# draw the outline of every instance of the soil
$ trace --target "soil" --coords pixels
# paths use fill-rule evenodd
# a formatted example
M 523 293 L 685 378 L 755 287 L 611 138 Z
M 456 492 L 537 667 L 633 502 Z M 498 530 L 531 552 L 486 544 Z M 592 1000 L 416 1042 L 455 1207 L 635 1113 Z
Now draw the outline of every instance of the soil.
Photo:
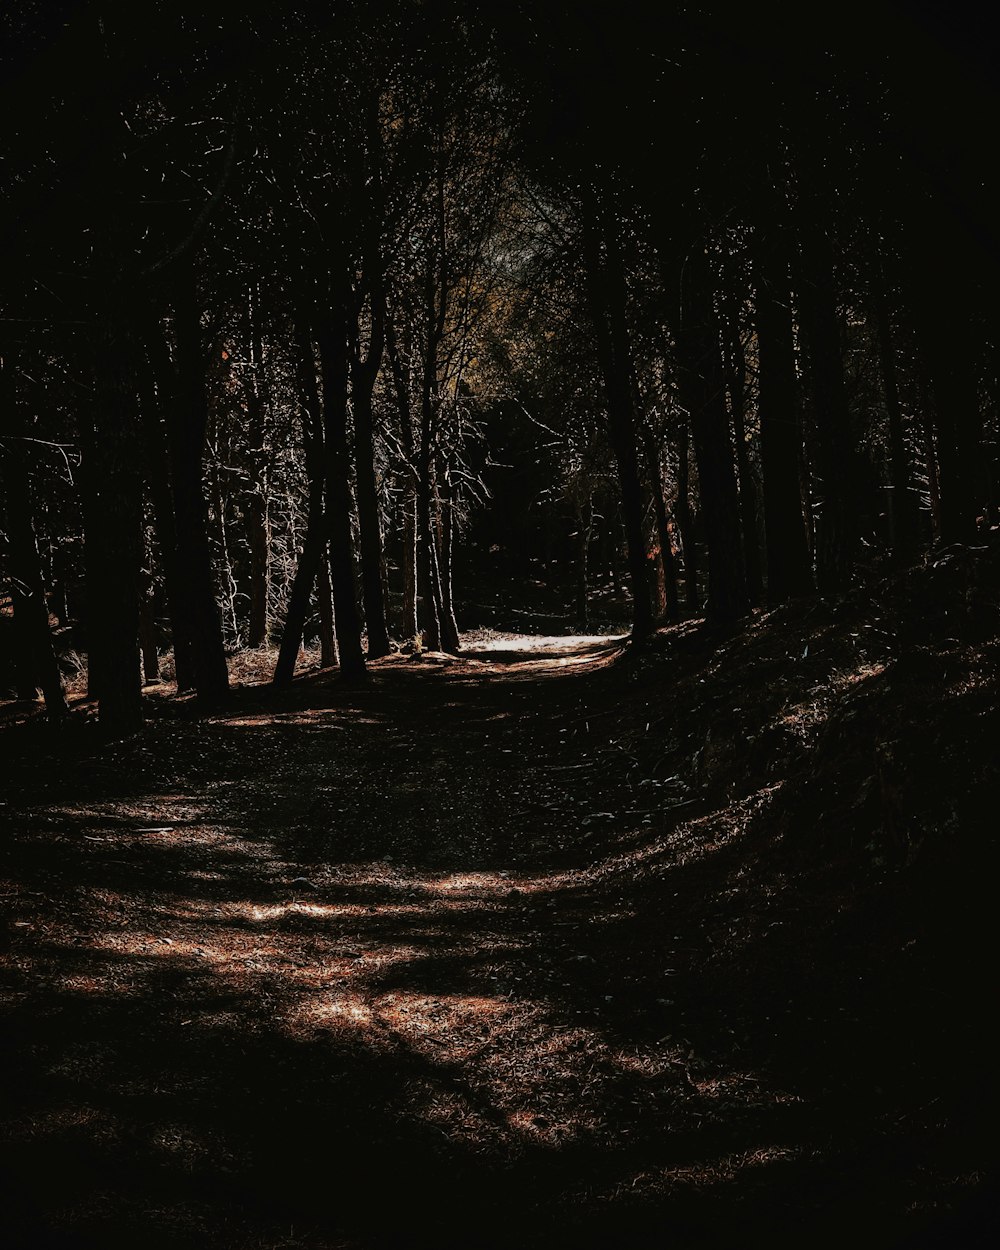
M 273 1248 L 714 1246 L 979 1246 L 993 1243 L 993 881 L 997 799 L 997 555 L 959 552 L 851 597 L 759 612 L 740 633 L 720 638 L 693 623 L 663 631 L 641 651 L 615 638 L 467 637 L 463 656 L 394 656 L 373 665 L 370 683 L 350 688 L 329 672 L 306 672 L 284 692 L 250 681 L 210 717 L 165 687 L 148 691 L 148 732 L 137 744 L 101 745 L 90 706 L 78 699 L 70 726 L 54 732 L 24 705 L 3 706 L 2 865 L 7 937 L 3 1043 L 8 1102 L 1 1150 L 7 1183 L 0 1240 L 7 1247 Z

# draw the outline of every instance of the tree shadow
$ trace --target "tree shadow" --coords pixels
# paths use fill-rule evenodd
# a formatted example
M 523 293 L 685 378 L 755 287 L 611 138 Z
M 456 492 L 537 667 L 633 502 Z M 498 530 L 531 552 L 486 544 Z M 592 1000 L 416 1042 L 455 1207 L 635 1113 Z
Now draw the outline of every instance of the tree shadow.
M 517 842 L 522 819 L 511 800 L 529 762 L 544 770 L 567 756 L 559 733 L 607 709 L 621 677 L 604 664 L 517 682 L 391 669 L 378 698 L 313 680 L 276 695 L 250 690 L 209 724 L 165 706 L 143 755 L 70 756 L 53 782 L 29 753 L 11 790 L 6 848 L 10 988 L 4 1070 L 16 1075 L 3 1154 L 10 1187 L 7 1245 L 40 1246 L 483 1246 L 725 1245 L 758 1238 L 832 1246 L 861 1224 L 879 1244 L 898 1244 L 928 1221 L 915 1209 L 915 1178 L 933 1167 L 942 1114 L 915 1087 L 929 1074 L 948 1114 L 966 1090 L 946 1087 L 924 1049 L 895 1077 L 892 1062 L 919 1021 L 884 1016 L 895 964 L 862 981 L 868 955 L 825 903 L 734 894 L 741 870 L 775 834 L 764 809 L 738 835 L 686 858 L 668 846 L 639 874 L 614 858 L 572 869 Z M 467 758 L 456 744 L 456 728 L 476 744 Z M 919 1000 L 916 976 L 899 1001 Z

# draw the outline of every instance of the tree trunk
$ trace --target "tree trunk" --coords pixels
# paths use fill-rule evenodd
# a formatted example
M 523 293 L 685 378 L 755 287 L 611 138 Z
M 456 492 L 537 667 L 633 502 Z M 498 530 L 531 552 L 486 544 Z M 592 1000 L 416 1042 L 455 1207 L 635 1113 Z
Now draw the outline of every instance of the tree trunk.
M 664 590 L 664 604 L 668 621 L 673 622 L 679 620 L 679 606 L 677 572 L 672 546 L 669 521 L 663 487 L 659 445 L 651 432 L 647 431 L 645 438 L 645 451 L 653 501 L 659 549 L 659 558 Z
M 859 544 L 856 448 L 849 406 L 834 277 L 832 244 L 825 216 L 813 205 L 804 205 L 800 213 L 798 292 L 801 318 L 806 341 L 817 436 L 817 469 L 822 483 L 823 505 L 817 520 L 816 549 L 816 573 L 819 589 L 825 593 L 840 591 L 848 585 Z
M 454 610 L 453 591 L 454 500 L 450 473 L 446 468 L 444 499 L 436 487 L 435 492 L 439 523 L 438 527 L 440 539 L 439 569 L 441 592 L 440 617 L 444 650 L 455 655 L 461 650 L 459 633 Z
M 924 351 L 934 404 L 940 497 L 941 539 L 946 543 L 969 542 L 975 539 L 982 494 L 980 487 L 979 458 L 981 453 L 982 427 L 977 364 L 970 344 L 974 341 L 974 331 L 958 297 L 947 309 L 939 310 L 933 335 L 925 332 Z
M 229 536 L 230 526 L 227 511 L 227 495 L 224 489 L 221 465 L 227 459 L 219 445 L 222 434 L 218 420 L 207 444 L 209 453 L 206 471 L 210 484 L 210 506 L 207 520 L 210 539 L 214 541 L 216 555 L 215 560 L 221 580 L 219 607 L 223 640 L 228 636 L 234 648 L 241 646 L 241 634 L 236 604 L 238 589 L 230 553 Z
M 425 648 L 434 651 L 442 650 L 442 629 L 440 615 L 441 598 L 436 544 L 433 536 L 431 501 L 432 491 L 430 454 L 421 447 L 420 456 L 420 472 L 417 491 L 417 552 L 418 620 Z
M 333 596 L 327 552 L 325 549 L 320 559 L 316 590 L 317 608 L 319 617 L 320 659 L 321 668 L 330 668 L 339 666 L 339 657 L 337 646 Z
M 174 657 L 175 680 L 178 690 L 193 689 L 194 673 L 190 637 L 185 631 L 186 620 L 182 612 L 175 523 L 169 474 L 169 451 L 162 416 L 170 407 L 172 390 L 170 361 L 159 325 L 154 325 L 144 338 L 144 344 L 153 361 L 152 380 L 156 385 L 156 394 L 147 372 L 140 371 L 140 425 L 145 457 L 146 477 L 153 508 L 153 517 L 167 603 Z
M 383 580 L 383 546 L 375 456 L 375 444 L 372 397 L 383 355 L 385 314 L 384 301 L 380 292 L 373 295 L 371 302 L 371 332 L 366 356 L 362 353 L 357 319 L 352 325 L 351 394 L 354 421 L 358 519 L 360 543 L 362 591 L 369 658 L 377 658 L 388 654 L 390 649 L 385 609 L 385 590 Z
M 933 542 L 940 542 L 942 534 L 942 519 L 938 463 L 936 450 L 928 384 L 922 372 L 918 382 L 921 417 L 921 430 L 928 485 L 928 493 L 931 518 L 931 534 Z
M 159 681 L 159 660 L 153 604 L 153 581 L 148 567 L 143 567 L 141 575 L 139 609 L 139 637 L 144 684 L 153 684 Z
M 763 593 L 760 547 L 758 540 L 758 489 L 750 460 L 745 421 L 746 395 L 746 362 L 737 303 L 731 294 L 726 301 L 727 385 L 735 445 L 738 480 L 739 509 L 743 542 L 743 553 L 749 599 L 752 604 L 760 604 Z
M 626 323 L 626 281 L 615 220 L 607 206 L 598 204 L 596 195 L 589 196 L 584 215 L 584 258 L 587 286 L 607 404 L 609 439 L 616 459 L 627 548 L 630 584 L 633 599 L 632 634 L 636 641 L 650 634 L 653 624 L 637 447 L 634 372 Z
M 325 525 L 324 504 L 327 466 L 323 443 L 323 412 L 316 381 L 316 370 L 312 342 L 304 327 L 296 326 L 298 385 L 308 490 L 306 530 L 294 577 L 272 682 L 278 686 L 292 681 L 311 599 L 319 571 L 327 568 L 326 549 L 328 538 Z M 323 589 L 321 584 L 318 596 L 322 655 L 321 666 L 326 667 L 336 663 L 336 650 L 332 640 L 332 599 L 327 575 L 326 590 L 330 637 L 325 632 Z
M 793 596 L 808 594 L 812 589 L 811 563 L 802 508 L 800 473 L 802 453 L 801 419 L 797 391 L 792 315 L 787 262 L 781 250 L 780 237 L 764 235 L 759 240 L 756 303 L 759 381 L 759 411 L 763 486 L 768 598 L 774 604 Z
M 407 471 L 404 489 L 402 539 L 402 563 L 403 585 L 401 631 L 402 638 L 407 641 L 415 639 L 418 632 L 417 609 L 417 502 L 411 474 Z
M 205 390 L 205 367 L 195 275 L 191 260 L 184 260 L 178 268 L 175 301 L 176 387 L 170 430 L 170 455 L 178 561 L 182 575 L 179 582 L 180 604 L 186 621 L 185 632 L 190 639 L 195 688 L 200 700 L 211 705 L 228 692 L 228 673 L 208 535 L 208 518 L 203 485 L 203 462 L 208 414 Z
M 694 518 L 691 503 L 690 474 L 689 419 L 685 418 L 681 421 L 678 438 L 678 490 L 676 512 L 684 565 L 685 602 L 689 611 L 696 615 L 700 612 L 701 604 L 698 585 L 698 555 L 696 545 Z
M 575 569 L 576 581 L 576 616 L 580 629 L 586 629 L 589 625 L 589 552 L 593 521 L 592 496 L 588 493 L 586 500 L 577 504 L 577 536 Z
M 314 508 L 310 506 L 306 535 L 297 564 L 287 608 L 278 655 L 272 681 L 276 685 L 287 684 L 292 680 L 315 582 L 325 555 L 326 535 L 322 512 L 316 517 Z
M 61 720 L 67 713 L 66 700 L 49 624 L 49 615 L 45 600 L 43 576 L 34 524 L 33 507 L 27 460 L 16 437 L 6 442 L 0 462 L 0 482 L 4 487 L 9 570 L 13 613 L 17 689 L 19 697 L 35 699 L 37 685 L 42 687 L 48 719 L 54 722 Z
M 410 404 L 410 382 L 408 370 L 399 352 L 392 318 L 386 317 L 386 348 L 390 364 L 399 422 L 401 444 L 405 460 L 403 468 L 402 537 L 402 573 L 403 583 L 401 635 L 404 640 L 415 640 L 418 632 L 417 603 L 417 496 L 415 472 L 413 422 Z
M 877 279 L 872 302 L 888 429 L 890 497 L 889 508 L 891 550 L 895 563 L 905 563 L 913 557 L 919 544 L 919 516 L 915 491 L 912 484 L 903 428 L 902 412 L 898 390 L 896 359 L 887 300 L 883 282 L 880 275 Z
M 139 433 L 133 369 L 134 355 L 123 289 L 117 274 L 109 273 L 102 300 L 95 353 L 96 368 L 93 419 L 92 463 L 88 472 L 94 494 L 85 541 L 91 549 L 93 588 L 88 624 L 89 654 L 97 674 L 98 721 L 103 734 L 116 741 L 140 733 L 143 720 L 138 632 L 142 541 L 142 516 Z
M 711 625 L 731 625 L 746 615 L 749 609 L 741 540 L 739 503 L 718 335 L 712 300 L 709 260 L 701 244 L 696 242 L 683 267 L 681 315 L 677 341 L 682 399 L 690 413 L 700 490 L 701 508 L 706 528 L 709 563 L 707 619 Z
M 317 337 L 322 380 L 325 448 L 327 466 L 325 506 L 337 641 L 342 677 L 351 680 L 363 677 L 366 671 L 355 585 L 355 559 L 352 529 L 352 504 L 347 429 L 348 379 L 348 344 L 343 295 L 335 295 L 336 306 L 326 310 L 319 316 Z
M 266 420 L 267 400 L 264 384 L 263 341 L 260 319 L 260 287 L 253 287 L 248 294 L 250 353 L 250 371 L 245 388 L 247 403 L 250 481 L 245 506 L 250 563 L 250 578 L 248 644 L 251 649 L 266 646 L 269 630 L 268 610 L 269 606 L 270 530 L 268 502 L 269 482 Z

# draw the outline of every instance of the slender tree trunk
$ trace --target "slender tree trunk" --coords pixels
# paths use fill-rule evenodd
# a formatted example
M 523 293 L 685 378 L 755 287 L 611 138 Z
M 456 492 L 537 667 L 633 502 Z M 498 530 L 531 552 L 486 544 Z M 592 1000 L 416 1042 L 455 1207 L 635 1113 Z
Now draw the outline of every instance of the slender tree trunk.
M 326 535 L 321 506 L 317 517 L 314 508 L 310 506 L 306 535 L 296 568 L 272 682 L 276 685 L 286 684 L 292 681 L 314 586 L 321 566 L 325 563 Z
M 939 310 L 933 335 L 925 333 L 924 350 L 934 403 L 940 498 L 941 538 L 945 543 L 967 542 L 975 540 L 979 511 L 982 505 L 979 466 L 982 438 L 982 420 L 978 387 L 978 371 L 971 345 L 975 340 L 974 331 L 959 298 L 946 310 Z
M 933 403 L 939 497 L 940 540 L 948 544 L 974 541 L 979 517 L 985 512 L 986 486 L 983 468 L 983 416 L 980 390 L 987 347 L 985 339 L 996 327 L 994 290 L 988 285 L 996 272 L 994 256 L 984 247 L 985 237 L 971 229 L 952 187 L 927 186 L 910 214 L 906 272 L 902 276 L 917 333 L 921 378 L 928 388 Z
M 399 351 L 392 319 L 386 318 L 386 345 L 396 398 L 401 441 L 405 462 L 403 469 L 402 534 L 402 569 L 403 585 L 401 635 L 404 640 L 416 639 L 418 631 L 417 606 L 417 496 L 415 472 L 413 421 L 410 404 L 410 384 L 408 371 Z
M 176 391 L 170 431 L 170 455 L 182 607 L 191 647 L 195 686 L 199 699 L 210 704 L 225 696 L 228 690 L 228 673 L 208 535 L 208 520 L 203 483 L 203 461 L 208 417 L 204 373 L 205 367 L 195 275 L 190 259 L 179 265 L 175 299 Z
M 696 615 L 700 612 L 701 604 L 698 583 L 698 556 L 696 544 L 694 518 L 691 503 L 690 473 L 689 424 L 688 418 L 682 418 L 678 436 L 678 491 L 676 512 L 684 565 L 685 601 L 688 610 Z
M 102 297 L 95 356 L 96 372 L 90 476 L 94 495 L 86 541 L 91 550 L 93 589 L 88 625 L 89 654 L 97 674 L 98 721 L 104 735 L 117 741 L 140 733 L 143 720 L 138 630 L 139 616 L 142 516 L 138 411 L 134 386 L 134 354 L 124 290 L 115 268 L 113 255 Z
M 417 608 L 417 502 L 411 474 L 407 472 L 404 490 L 402 536 L 402 562 L 403 584 L 401 633 L 404 640 L 416 639 L 418 631 Z
M 437 346 L 444 329 L 444 303 L 438 308 L 435 302 L 435 278 L 433 270 L 429 268 L 425 296 L 425 314 L 427 322 L 427 342 L 422 376 L 419 439 L 417 451 L 417 556 L 418 578 L 418 619 L 425 647 L 433 652 L 442 648 L 441 595 L 436 543 L 434 539 L 432 517 L 433 483 L 433 441 L 437 387 Z
M 696 243 L 683 268 L 681 317 L 677 338 L 681 392 L 690 414 L 700 489 L 701 509 L 705 520 L 709 562 L 707 620 L 714 625 L 731 625 L 746 615 L 749 609 L 741 540 L 739 502 L 718 335 L 712 301 L 711 272 L 702 244 Z
M 742 340 L 738 304 L 730 293 L 726 300 L 727 384 L 736 454 L 739 504 L 748 595 L 752 604 L 760 604 L 763 594 L 763 587 L 760 550 L 758 539 L 758 490 L 750 459 L 745 420 L 746 396 L 746 359 Z
M 193 689 L 194 673 L 190 637 L 185 631 L 186 622 L 180 606 L 181 597 L 175 524 L 169 474 L 169 450 L 161 414 L 169 409 L 172 390 L 171 366 L 160 328 L 156 324 L 145 337 L 144 344 L 152 362 L 152 380 L 156 385 L 155 396 L 149 374 L 140 370 L 139 377 L 141 386 L 140 405 L 141 433 L 145 455 L 147 483 L 152 504 L 160 567 L 163 577 L 174 656 L 175 678 L 178 690 Z
M 155 587 L 151 569 L 152 562 L 150 553 L 144 546 L 143 553 L 144 558 L 140 578 L 139 619 L 139 638 L 144 684 L 153 684 L 159 681 L 159 658 L 154 610 Z
M 439 564 L 441 592 L 440 616 L 444 650 L 456 655 L 460 650 L 460 638 L 454 610 L 453 591 L 454 500 L 450 473 L 446 468 L 445 477 L 445 493 L 443 499 L 439 491 L 435 491 L 439 518 L 440 548 Z
M 896 359 L 887 299 L 883 281 L 880 275 L 876 280 L 872 302 L 888 429 L 889 453 L 890 503 L 889 509 L 891 546 L 894 560 L 898 563 L 906 563 L 917 550 L 919 539 L 919 519 L 916 496 L 913 488 L 904 435 L 902 413 L 898 389 Z
M 145 578 L 140 598 L 139 615 L 139 637 L 142 663 L 143 679 L 146 684 L 153 684 L 159 682 L 159 661 L 151 589 Z
M 616 500 L 615 508 L 609 509 L 606 518 L 606 533 L 608 564 L 608 568 L 613 590 L 616 597 L 622 594 L 622 583 L 620 561 L 619 557 L 620 527 Z
M 592 496 L 588 492 L 586 500 L 577 504 L 577 535 L 575 568 L 576 580 L 576 617 L 581 629 L 586 629 L 589 624 L 589 553 L 593 522 Z
M 269 631 L 268 610 L 270 528 L 267 501 L 267 497 L 262 490 L 253 489 L 247 501 L 246 514 L 250 554 L 250 595 L 248 633 L 248 644 L 252 649 L 266 645 Z
M 49 624 L 49 615 L 45 600 L 43 574 L 34 524 L 33 503 L 26 458 L 15 438 L 7 441 L 0 459 L 0 484 L 4 489 L 9 568 L 14 622 L 16 674 L 19 697 L 36 698 L 36 682 L 43 691 L 48 718 L 54 722 L 61 720 L 67 712 L 66 700 Z
M 206 469 L 210 482 L 210 508 L 207 520 L 210 532 L 214 531 L 213 536 L 216 553 L 216 561 L 221 579 L 220 606 L 223 640 L 228 635 L 234 648 L 241 645 L 241 633 L 236 603 L 238 590 L 230 553 L 229 535 L 230 527 L 227 510 L 227 496 L 220 467 L 226 457 L 221 454 L 219 443 L 221 432 L 217 421 L 215 429 L 208 441 L 209 463 Z
M 370 659 L 387 655 L 390 649 L 385 609 L 385 590 L 383 580 L 383 545 L 375 457 L 375 442 L 372 397 L 383 354 L 385 310 L 380 292 L 372 298 L 371 333 L 367 355 L 362 354 L 356 321 L 352 328 L 351 395 L 354 420 L 358 519 L 359 525 L 362 589 L 367 637 L 367 653 Z
M 316 382 L 316 367 L 311 338 L 304 327 L 296 326 L 296 343 L 298 350 L 298 384 L 308 489 L 306 530 L 291 589 L 272 684 L 286 684 L 292 680 L 311 598 L 321 569 L 327 569 L 326 549 L 328 540 L 325 523 L 325 501 L 327 465 L 324 449 L 322 405 Z M 336 647 L 332 640 L 333 618 L 331 593 L 327 574 L 326 589 L 328 622 L 324 620 L 323 586 L 318 591 L 321 644 L 321 665 L 326 667 L 336 663 Z
M 325 550 L 320 560 L 316 591 L 321 655 L 320 660 L 321 668 L 331 668 L 339 665 L 339 657 L 337 647 L 333 597 L 328 558 Z
M 442 631 L 440 617 L 440 603 L 441 599 L 436 545 L 433 534 L 431 501 L 432 491 L 430 456 L 421 448 L 420 458 L 421 462 L 417 493 L 417 551 L 418 619 L 425 648 L 434 651 L 442 650 Z
M 352 529 L 352 504 L 347 430 L 348 394 L 348 348 L 346 318 L 342 294 L 334 295 L 335 305 L 320 315 L 317 334 L 323 394 L 324 438 L 327 467 L 325 507 L 329 540 L 329 555 L 334 604 L 336 632 L 342 677 L 351 680 L 364 676 L 366 671 L 355 585 L 355 559 Z
M 250 480 L 245 506 L 250 563 L 250 578 L 248 644 L 252 649 L 266 645 L 269 631 L 268 609 L 269 605 L 270 536 L 267 431 L 267 398 L 264 385 L 263 340 L 260 317 L 260 287 L 253 286 L 248 294 L 248 307 L 250 350 L 250 372 L 245 387 L 247 404 Z
M 636 435 L 634 373 L 626 323 L 626 283 L 623 261 L 618 243 L 617 225 L 606 205 L 598 205 L 595 195 L 585 211 L 584 236 L 584 257 L 588 292 L 608 410 L 608 431 L 617 466 L 626 539 L 631 592 L 633 597 L 632 632 L 634 640 L 641 640 L 651 632 L 653 624 Z
M 921 430 L 928 486 L 928 491 L 931 520 L 931 533 L 933 542 L 941 542 L 942 532 L 942 516 L 938 464 L 928 384 L 922 375 L 918 383 L 920 399 L 921 423 Z
M 759 380 L 759 409 L 768 589 L 769 600 L 774 604 L 812 591 L 811 563 L 802 508 L 800 481 L 802 450 L 801 418 L 797 390 L 792 316 L 787 263 L 777 235 L 763 235 L 759 241 L 756 304 Z
M 834 277 L 832 245 L 826 215 L 813 204 L 803 206 L 799 217 L 800 271 L 797 284 L 801 318 L 805 333 L 817 434 L 817 468 L 822 482 L 823 506 L 817 523 L 816 548 L 816 572 L 819 589 L 826 594 L 846 588 L 859 545 L 856 445 L 849 406 Z
M 645 452 L 655 515 L 660 564 L 664 590 L 664 604 L 668 621 L 673 622 L 679 619 L 679 608 L 677 570 L 673 552 L 667 508 L 663 488 L 662 470 L 659 447 L 651 432 L 647 431 L 645 437 Z

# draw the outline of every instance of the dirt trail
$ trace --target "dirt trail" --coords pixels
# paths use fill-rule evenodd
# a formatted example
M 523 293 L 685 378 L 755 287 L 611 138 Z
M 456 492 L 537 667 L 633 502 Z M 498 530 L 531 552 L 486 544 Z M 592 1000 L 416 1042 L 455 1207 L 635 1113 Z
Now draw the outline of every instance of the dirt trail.
M 878 1177 L 885 1208 L 872 1201 L 856 1136 L 831 1144 L 847 1116 L 835 1078 L 825 1092 L 769 1049 L 732 987 L 703 980 L 720 890 L 733 866 L 724 842 L 711 860 L 684 838 L 659 845 L 656 885 L 640 888 L 643 849 L 661 816 L 639 785 L 629 743 L 650 711 L 616 640 L 562 639 L 475 647 L 458 660 L 435 655 L 377 663 L 370 686 L 346 690 L 327 674 L 300 680 L 282 696 L 260 688 L 241 689 L 224 715 L 197 721 L 179 700 L 161 700 L 144 745 L 97 757 L 86 746 L 57 765 L 26 753 L 6 784 L 6 903 L 11 912 L 6 1071 L 19 1073 L 3 1151 L 15 1201 L 7 1205 L 7 1246 L 302 1247 L 718 1245 L 780 1223 L 814 1245 L 833 1244 L 863 1209 L 875 1228 L 898 1209 L 904 1176 Z M 761 993 L 775 995 L 775 967 L 763 968 Z

